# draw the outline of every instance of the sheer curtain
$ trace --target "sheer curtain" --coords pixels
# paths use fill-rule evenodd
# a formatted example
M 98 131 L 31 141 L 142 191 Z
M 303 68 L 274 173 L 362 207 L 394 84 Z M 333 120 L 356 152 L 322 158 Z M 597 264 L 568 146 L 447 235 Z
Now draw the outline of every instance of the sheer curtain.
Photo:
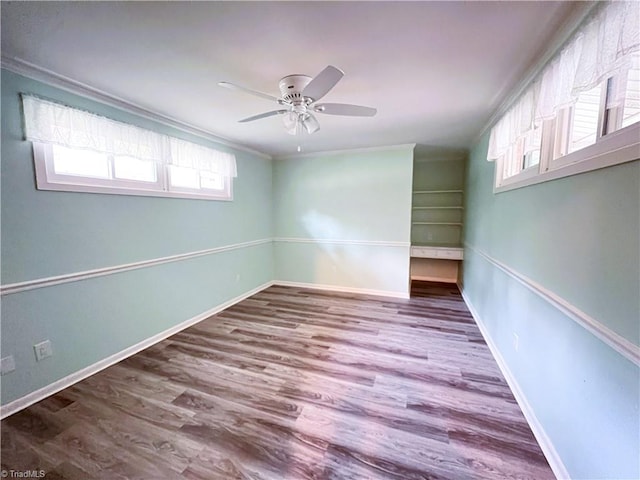
M 175 138 L 170 138 L 170 157 L 168 161 L 169 164 L 182 167 L 193 168 L 218 174 L 228 177 L 237 177 L 235 157 L 231 154 L 215 150 L 196 144 Z
M 236 177 L 236 164 L 234 155 L 180 139 L 158 133 L 46 100 L 30 95 L 23 95 L 22 99 L 25 123 L 26 139 L 30 141 L 59 145 L 76 149 L 84 149 L 119 156 L 127 156 L 162 164 L 168 164 L 221 174 L 228 177 Z
M 591 89 L 615 74 L 623 73 L 631 66 L 633 57 L 640 54 L 640 3 L 633 1 L 616 1 L 596 6 L 594 10 L 575 32 L 567 43 L 553 58 L 525 91 L 496 124 L 491 131 L 487 159 L 491 161 L 501 157 L 521 139 L 525 137 L 525 145 L 529 145 L 531 149 L 539 148 L 538 137 L 534 132 L 536 128 L 541 126 L 543 120 L 553 118 L 560 109 L 575 104 L 580 93 Z M 624 92 L 614 91 L 614 98 L 610 99 L 610 104 L 620 103 Z

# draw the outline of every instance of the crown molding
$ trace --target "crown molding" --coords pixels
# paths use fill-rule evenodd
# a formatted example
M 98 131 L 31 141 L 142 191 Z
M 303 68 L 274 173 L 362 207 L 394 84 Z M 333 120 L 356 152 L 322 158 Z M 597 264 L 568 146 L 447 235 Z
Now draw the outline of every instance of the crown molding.
M 338 155 L 347 153 L 351 154 L 364 153 L 369 153 L 381 151 L 412 151 L 416 146 L 415 142 L 408 144 L 404 144 L 387 146 L 365 147 L 361 148 L 345 149 L 312 152 L 279 156 L 277 155 L 272 158 L 275 160 L 285 160 L 294 159 L 311 158 Z
M 234 149 L 250 153 L 264 159 L 272 159 L 272 156 L 226 139 L 196 126 L 138 105 L 120 97 L 57 73 L 45 68 L 16 57 L 8 57 L 3 55 L 0 59 L 0 67 L 12 72 L 60 89 L 119 109 L 170 127 Z
M 580 2 L 576 2 L 572 10 L 565 20 L 557 30 L 548 47 L 532 63 L 530 67 L 526 70 L 522 79 L 515 84 L 511 89 L 507 90 L 506 94 L 494 112 L 484 124 L 480 131 L 474 138 L 470 145 L 476 145 L 480 140 L 507 111 L 517 100 L 542 71 L 548 63 L 560 50 L 571 37 L 576 30 L 580 27 L 587 17 L 600 2 L 598 1 L 584 1 Z

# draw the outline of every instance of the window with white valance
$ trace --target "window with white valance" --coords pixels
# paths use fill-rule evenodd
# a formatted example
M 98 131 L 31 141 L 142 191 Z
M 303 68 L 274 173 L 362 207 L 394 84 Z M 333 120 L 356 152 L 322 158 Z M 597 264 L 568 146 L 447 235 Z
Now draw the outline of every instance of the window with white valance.
M 39 189 L 144 195 L 222 199 L 232 199 L 232 179 L 237 176 L 235 155 L 121 122 L 29 95 L 22 95 L 26 139 L 33 142 L 37 184 Z
M 597 4 L 566 43 L 548 63 L 491 130 L 487 157 L 489 161 L 497 160 L 496 173 L 496 186 L 498 190 L 532 183 L 639 158 L 640 83 L 640 3 L 624 1 Z M 581 161 L 588 161 L 589 166 L 575 167 Z

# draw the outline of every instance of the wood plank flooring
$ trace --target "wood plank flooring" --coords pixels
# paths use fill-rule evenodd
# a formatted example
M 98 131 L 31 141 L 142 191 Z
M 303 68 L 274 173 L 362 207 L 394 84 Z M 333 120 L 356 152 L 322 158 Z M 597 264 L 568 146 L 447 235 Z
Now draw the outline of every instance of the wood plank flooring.
M 414 479 L 548 479 L 555 478 L 455 285 L 415 283 L 411 300 L 405 300 L 274 286 L 176 335 L 2 421 L 2 470 L 45 470 L 47 479 L 191 479 L 195 480 Z

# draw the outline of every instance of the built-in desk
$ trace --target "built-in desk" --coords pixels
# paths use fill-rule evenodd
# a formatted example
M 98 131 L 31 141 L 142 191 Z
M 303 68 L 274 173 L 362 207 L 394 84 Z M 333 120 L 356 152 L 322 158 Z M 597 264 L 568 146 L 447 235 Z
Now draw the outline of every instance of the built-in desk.
M 412 245 L 411 250 L 411 257 L 418 258 L 444 259 L 455 260 L 463 260 L 463 248 L 459 247 L 428 246 L 422 246 Z
M 458 272 L 460 263 L 463 258 L 463 248 L 458 246 L 411 245 L 411 257 L 410 272 L 411 280 L 431 281 L 453 283 L 458 282 Z

